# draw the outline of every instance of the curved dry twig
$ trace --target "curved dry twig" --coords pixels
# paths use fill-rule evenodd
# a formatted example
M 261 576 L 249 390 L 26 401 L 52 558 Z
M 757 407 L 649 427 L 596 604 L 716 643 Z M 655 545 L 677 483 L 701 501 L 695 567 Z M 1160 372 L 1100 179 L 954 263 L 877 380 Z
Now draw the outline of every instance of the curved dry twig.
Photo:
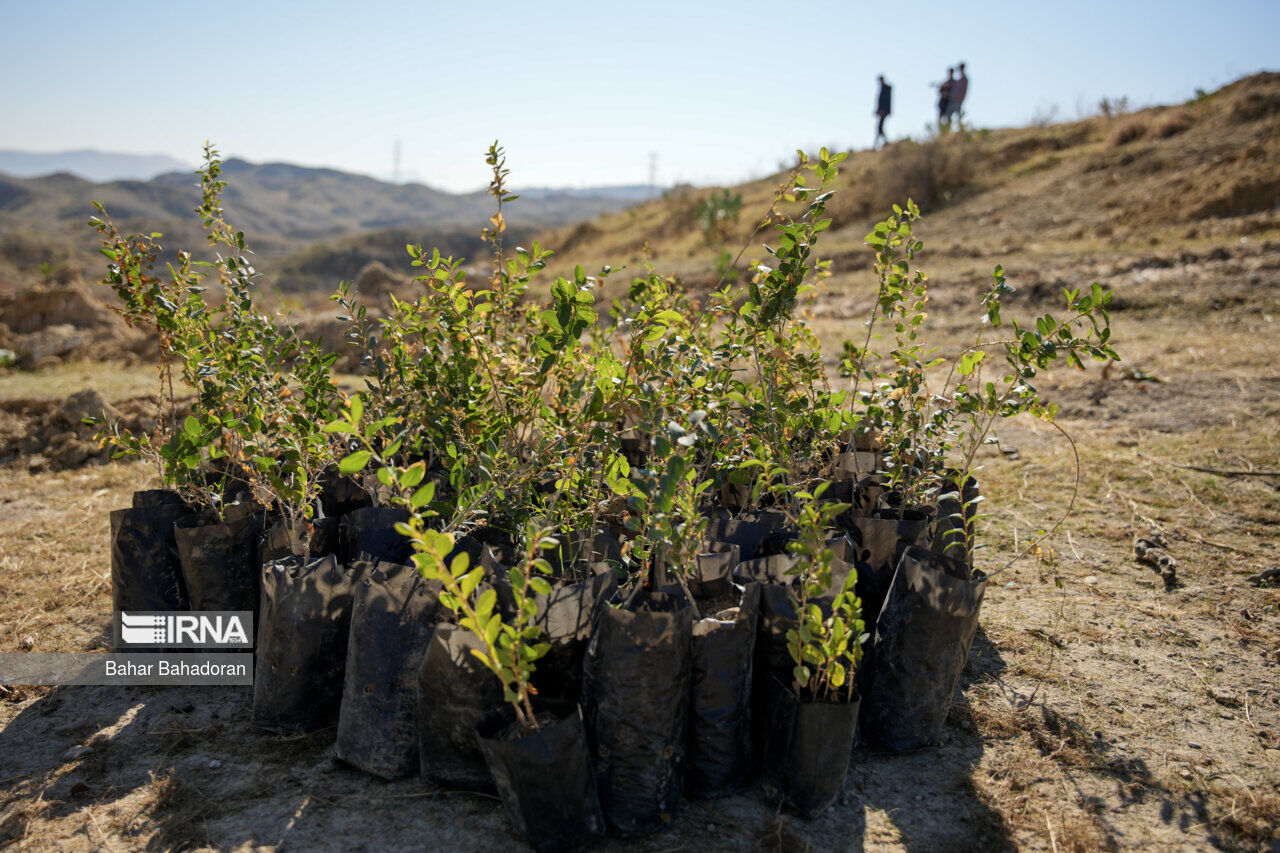
M 1079 491 L 1081 476 L 1081 467 L 1077 444 L 1073 438 L 1054 421 L 1046 421 L 1057 430 L 1068 442 L 1072 450 L 1075 468 L 1072 494 L 1067 508 L 1063 515 L 1056 521 L 1052 527 L 1036 538 L 1001 568 L 985 576 L 984 580 L 988 581 L 1002 573 L 1028 554 L 1047 538 L 1055 533 L 1072 513 Z

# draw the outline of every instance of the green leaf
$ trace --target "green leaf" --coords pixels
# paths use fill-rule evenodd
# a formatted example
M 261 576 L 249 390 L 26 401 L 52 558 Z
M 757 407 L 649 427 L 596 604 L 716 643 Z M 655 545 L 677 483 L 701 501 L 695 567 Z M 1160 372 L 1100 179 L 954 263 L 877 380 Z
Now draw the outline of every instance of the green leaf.
M 356 473 L 362 470 L 368 462 L 371 457 L 371 453 L 366 450 L 360 450 L 349 455 L 342 460 L 339 465 L 339 470 L 341 474 L 348 475 Z
M 345 421 L 334 421 L 325 425 L 322 429 L 323 432 L 331 434 L 359 435 L 358 431 Z
M 420 461 L 401 472 L 399 479 L 399 488 L 406 490 L 415 487 L 423 480 L 426 470 L 426 462 Z
M 965 376 L 971 375 L 979 364 L 986 358 L 986 352 L 982 350 L 976 350 L 965 354 L 961 357 L 960 364 L 957 371 L 960 375 Z
M 463 596 L 468 597 L 472 595 L 483 579 L 483 568 L 475 568 L 462 577 L 459 582 Z
M 434 499 L 435 487 L 435 483 L 429 482 L 414 492 L 410 499 L 410 505 L 413 510 L 417 510 L 428 504 Z

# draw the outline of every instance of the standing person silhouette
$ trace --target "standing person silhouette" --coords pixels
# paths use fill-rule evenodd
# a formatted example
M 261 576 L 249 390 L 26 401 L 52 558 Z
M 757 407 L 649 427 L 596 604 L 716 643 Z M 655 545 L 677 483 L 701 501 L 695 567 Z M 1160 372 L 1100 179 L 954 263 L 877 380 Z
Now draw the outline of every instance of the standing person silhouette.
M 939 93 L 938 110 L 938 122 L 940 128 L 948 121 L 949 117 L 948 112 L 953 88 L 955 84 L 954 72 L 954 68 L 947 68 L 947 79 L 938 86 Z
M 877 99 L 877 106 L 875 114 L 879 118 L 873 150 L 879 148 L 882 142 L 886 145 L 888 141 L 885 131 L 885 122 L 891 111 L 892 86 L 887 83 L 883 75 L 878 76 L 879 88 Z
M 965 69 L 965 63 L 961 62 L 957 67 L 959 75 L 953 82 L 950 94 L 946 119 L 949 126 L 952 119 L 960 116 L 963 103 L 967 93 L 968 80 Z M 961 119 L 961 128 L 964 123 Z

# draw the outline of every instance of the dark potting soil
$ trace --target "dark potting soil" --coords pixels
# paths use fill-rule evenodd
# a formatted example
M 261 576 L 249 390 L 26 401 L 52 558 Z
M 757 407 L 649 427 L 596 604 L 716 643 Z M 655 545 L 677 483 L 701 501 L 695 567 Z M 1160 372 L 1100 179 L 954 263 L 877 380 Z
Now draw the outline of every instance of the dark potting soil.
M 935 744 L 941 733 L 953 695 L 977 627 L 986 581 L 981 571 L 970 576 L 968 565 L 923 548 L 911 547 L 904 551 L 879 620 L 865 681 L 868 692 L 863 712 L 863 728 L 870 740 L 897 751 Z
M 410 775 L 419 770 L 417 715 L 417 673 L 436 623 L 440 582 L 423 580 L 414 567 L 383 562 L 356 572 L 366 578 L 355 585 L 344 685 L 335 748 L 335 756 L 367 772 L 389 779 Z
M 509 704 L 487 715 L 476 727 L 477 740 L 511 823 L 535 851 L 569 851 L 605 834 L 606 829 L 581 712 L 575 704 L 537 701 L 534 709 L 540 728 L 530 734 L 522 731 Z
M 338 714 L 341 700 L 354 586 L 360 566 L 344 567 L 333 555 L 308 559 L 292 555 L 265 564 L 257 638 L 253 708 L 254 724 L 294 732 L 312 731 L 332 723 Z
M 341 517 L 339 524 L 339 556 L 345 563 L 360 560 L 398 564 L 409 563 L 413 550 L 411 541 L 395 529 L 395 525 L 409 521 L 410 514 L 406 509 L 383 507 L 362 507 L 348 512 Z
M 610 827 L 621 833 L 644 833 L 660 829 L 676 816 L 681 798 L 689 712 L 693 611 L 685 597 L 637 590 L 623 606 L 606 608 L 601 612 L 584 667 L 583 706 L 593 752 L 602 808 Z
M 517 741 L 533 732 L 525 729 L 519 720 L 512 715 L 509 722 L 504 714 L 504 721 L 507 726 L 491 736 L 493 740 L 509 743 Z M 537 725 L 535 731 L 547 728 L 562 718 L 547 710 L 535 710 L 534 719 Z

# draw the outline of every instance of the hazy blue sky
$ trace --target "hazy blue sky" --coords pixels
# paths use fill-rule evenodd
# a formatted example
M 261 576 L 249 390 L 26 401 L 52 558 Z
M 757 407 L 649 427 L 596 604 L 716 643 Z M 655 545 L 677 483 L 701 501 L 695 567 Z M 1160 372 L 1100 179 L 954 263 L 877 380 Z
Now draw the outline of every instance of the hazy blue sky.
M 452 190 L 477 188 L 487 180 L 481 153 L 495 137 L 507 146 L 516 184 L 573 186 L 647 182 L 649 152 L 658 156 L 658 182 L 724 183 L 772 172 L 794 148 L 831 144 L 864 148 L 872 140 L 875 76 L 883 71 L 896 89 L 890 136 L 920 134 L 937 100 L 932 87 L 956 61 L 967 61 L 971 82 L 966 111 L 978 126 L 1018 125 L 1056 106 L 1061 119 L 1093 109 L 1102 95 L 1125 96 L 1139 104 L 1175 102 L 1257 70 L 1280 68 L 1280 1 L 1190 0 L 1027 2 L 802 3 L 774 2 L 451 2 L 249 2 L 0 0 L 0 148 L 51 151 L 79 148 L 169 154 L 194 164 L 206 138 L 229 156 L 327 166 L 388 177 L 396 139 L 402 146 L 402 176 Z

